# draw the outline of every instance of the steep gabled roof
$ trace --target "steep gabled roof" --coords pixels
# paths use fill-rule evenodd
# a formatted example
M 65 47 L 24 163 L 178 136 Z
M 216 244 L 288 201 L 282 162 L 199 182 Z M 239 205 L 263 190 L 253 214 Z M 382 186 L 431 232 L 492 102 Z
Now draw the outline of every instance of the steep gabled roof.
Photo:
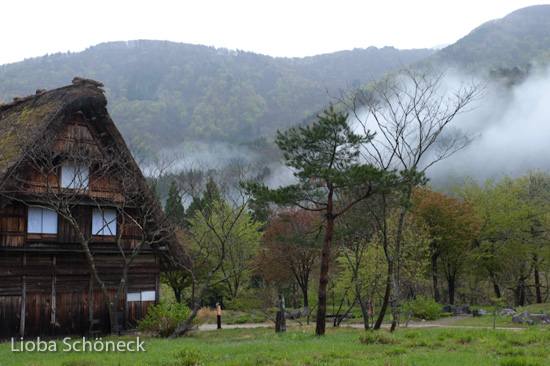
M 44 138 L 48 135 L 59 133 L 71 118 L 78 114 L 82 116 L 87 121 L 90 131 L 105 149 L 104 154 L 114 157 L 130 165 L 135 172 L 134 179 L 135 184 L 146 191 L 147 183 L 125 142 L 109 115 L 106 107 L 107 103 L 101 83 L 88 79 L 75 77 L 71 85 L 48 91 L 38 90 L 36 94 L 22 98 L 15 98 L 13 102 L 0 105 L 0 191 L 4 188 L 19 167 L 24 165 L 25 157 L 44 143 L 51 143 L 52 139 Z M 173 256 L 180 261 L 187 257 L 175 240 L 175 235 L 172 231 L 167 239 L 167 243 Z M 160 225 L 165 225 L 164 215 L 159 205 L 157 211 L 157 218 Z
M 101 126 L 94 126 L 109 133 L 105 135 L 114 140 L 121 150 L 128 150 L 122 137 L 109 116 L 106 107 L 107 101 L 101 88 L 103 84 L 87 79 L 75 78 L 72 85 L 67 86 L 50 91 L 38 90 L 36 94 L 22 98 L 15 98 L 12 103 L 0 105 L 0 184 L 3 185 L 13 171 L 24 158 L 27 153 L 33 149 L 47 130 L 52 130 L 57 126 L 63 125 L 67 116 L 79 112 L 84 113 L 89 121 L 101 121 Z

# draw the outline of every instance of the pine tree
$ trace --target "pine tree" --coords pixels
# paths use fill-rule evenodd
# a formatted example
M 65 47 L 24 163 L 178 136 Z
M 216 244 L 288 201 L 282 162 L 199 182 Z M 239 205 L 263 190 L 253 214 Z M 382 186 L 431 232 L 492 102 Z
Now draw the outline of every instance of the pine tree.
M 292 168 L 299 183 L 272 190 L 258 183 L 247 183 L 248 191 L 253 194 L 257 201 L 268 201 L 283 205 L 294 205 L 310 211 L 323 212 L 325 219 L 325 233 L 321 258 L 321 266 L 318 293 L 318 306 L 316 326 L 316 335 L 325 334 L 325 326 L 328 276 L 331 246 L 333 237 L 335 220 L 356 204 L 382 189 L 389 187 L 398 178 L 391 172 L 377 169 L 367 164 L 360 164 L 359 160 L 360 147 L 372 140 L 373 134 L 359 135 L 353 132 L 348 122 L 348 114 L 335 110 L 332 104 L 319 115 L 317 121 L 310 126 L 295 128 L 277 133 L 276 143 L 283 153 L 287 166 Z
M 174 227 L 183 227 L 185 218 L 185 209 L 182 202 L 182 198 L 176 184 L 174 179 L 171 184 L 168 197 L 165 206 L 165 211 L 167 218 Z

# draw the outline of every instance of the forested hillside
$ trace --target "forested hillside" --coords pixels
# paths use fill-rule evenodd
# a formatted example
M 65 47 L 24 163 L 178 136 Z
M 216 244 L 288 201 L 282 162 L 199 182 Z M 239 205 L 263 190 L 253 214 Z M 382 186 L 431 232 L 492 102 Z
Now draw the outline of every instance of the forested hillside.
M 0 67 L 0 101 L 7 102 L 14 97 L 29 95 L 39 88 L 48 89 L 68 84 L 76 76 L 94 79 L 105 84 L 111 115 L 127 139 L 139 138 L 153 147 L 175 147 L 186 141 L 224 141 L 232 143 L 252 139 L 295 124 L 322 109 L 330 99 L 327 90 L 334 91 L 352 84 L 365 84 L 402 65 L 425 58 L 436 51 L 430 50 L 399 50 L 390 47 L 361 49 L 303 58 L 274 58 L 253 53 L 171 42 L 138 40 L 130 42 L 117 42 L 101 44 L 79 53 L 50 55 Z
M 74 76 L 95 79 L 105 84 L 111 115 L 127 140 L 139 139 L 152 149 L 181 147 L 193 142 L 223 142 L 231 144 L 253 141 L 259 137 L 271 138 L 274 131 L 298 124 L 314 116 L 326 106 L 331 99 L 330 92 L 368 84 L 385 74 L 411 63 L 422 63 L 507 79 L 510 86 L 523 80 L 534 64 L 547 63 L 550 58 L 550 5 L 539 5 L 518 10 L 501 19 L 483 24 L 457 42 L 438 52 L 434 50 L 398 50 L 393 47 L 360 49 L 302 58 L 276 58 L 247 52 L 171 42 L 142 40 L 104 43 L 78 53 L 60 53 L 0 66 L 0 102 L 9 102 L 13 98 L 32 94 L 39 88 L 50 89 L 69 84 Z
M 516 67 L 520 69 L 525 69 L 536 63 L 543 62 L 547 63 L 550 55 L 550 5 L 538 5 L 517 10 L 501 19 L 490 21 L 481 25 L 454 44 L 445 48 L 431 58 L 430 61 L 472 72 L 477 72 L 489 69 L 512 69 Z

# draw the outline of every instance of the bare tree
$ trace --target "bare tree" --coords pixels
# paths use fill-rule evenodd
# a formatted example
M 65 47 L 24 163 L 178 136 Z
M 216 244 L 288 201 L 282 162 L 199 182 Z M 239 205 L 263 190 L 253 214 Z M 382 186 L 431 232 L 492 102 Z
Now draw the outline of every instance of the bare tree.
M 72 244 L 80 245 L 80 250 L 84 255 L 94 283 L 99 289 L 109 314 L 111 332 L 119 332 L 117 313 L 119 303 L 126 290 L 128 275 L 135 260 L 143 252 L 159 252 L 166 248 L 167 243 L 174 240 L 170 226 L 166 223 L 157 199 L 123 141 L 115 139 L 111 143 L 101 144 L 91 138 L 78 139 L 66 135 L 71 128 L 60 131 L 47 131 L 32 148 L 27 151 L 24 158 L 7 183 L 2 186 L 1 194 L 5 197 L 29 205 L 29 210 L 42 209 L 55 214 L 60 219 L 57 236 L 65 245 L 65 251 Z M 105 256 L 110 258 L 106 265 Z
M 445 73 L 434 73 L 419 71 L 409 67 L 404 67 L 397 72 L 389 75 L 365 88 L 355 88 L 341 92 L 340 101 L 348 107 L 355 117 L 358 128 L 362 128 L 366 136 L 373 131 L 377 133 L 369 143 L 364 145 L 362 153 L 366 161 L 382 170 L 398 169 L 404 174 L 423 174 L 429 167 L 461 150 L 474 139 L 474 135 L 464 134 L 458 129 L 452 128 L 451 123 L 456 117 L 472 109 L 473 103 L 481 97 L 485 88 L 485 83 L 481 81 L 462 83 L 455 89 L 445 87 Z M 383 241 L 388 265 L 386 288 L 382 307 L 374 329 L 380 327 L 390 299 L 392 284 L 396 282 L 395 254 L 399 253 L 403 240 L 403 232 L 405 216 L 412 192 L 413 184 L 403 190 L 381 199 L 378 211 L 380 226 L 383 231 L 387 230 L 388 210 L 387 205 L 403 204 L 399 218 L 394 249 L 390 250 L 387 241 Z M 393 298 L 391 303 L 397 307 L 397 299 Z M 423 180 L 409 179 L 417 184 Z M 392 330 L 397 325 L 393 319 Z M 394 297 L 399 292 L 394 288 Z

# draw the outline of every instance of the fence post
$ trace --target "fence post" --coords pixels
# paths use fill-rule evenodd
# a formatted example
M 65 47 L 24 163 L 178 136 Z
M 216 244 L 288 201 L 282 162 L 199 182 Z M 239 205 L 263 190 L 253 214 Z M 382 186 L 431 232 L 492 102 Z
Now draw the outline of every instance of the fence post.
M 220 303 L 216 303 L 217 319 L 217 329 L 222 329 L 221 324 L 221 307 Z

